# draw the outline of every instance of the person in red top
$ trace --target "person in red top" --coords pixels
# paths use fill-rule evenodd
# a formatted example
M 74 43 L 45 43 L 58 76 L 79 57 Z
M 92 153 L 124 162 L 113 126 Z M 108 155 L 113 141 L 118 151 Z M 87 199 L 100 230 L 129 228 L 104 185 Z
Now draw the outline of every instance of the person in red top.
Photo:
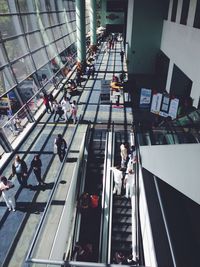
M 48 113 L 50 113 L 47 111 L 50 111 L 51 114 L 52 111 L 50 105 L 49 98 L 47 94 L 45 93 L 44 92 L 43 98 L 43 102 L 45 106 L 47 114 Z

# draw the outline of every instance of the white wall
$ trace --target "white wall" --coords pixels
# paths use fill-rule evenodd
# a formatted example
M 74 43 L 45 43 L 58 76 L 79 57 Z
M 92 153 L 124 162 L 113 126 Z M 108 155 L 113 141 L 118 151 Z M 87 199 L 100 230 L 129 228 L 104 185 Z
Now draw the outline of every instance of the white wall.
M 185 195 L 190 198 L 197 203 L 200 204 L 200 192 L 199 194 L 200 182 L 199 176 L 200 170 L 200 166 L 199 162 L 200 154 L 200 144 L 178 144 L 176 145 L 167 145 L 145 146 L 141 146 L 140 149 L 142 162 L 142 166 L 155 175 Z
M 187 25 L 183 25 L 169 21 L 164 21 L 162 37 L 161 44 L 161 49 L 170 59 L 176 65 L 192 80 L 193 84 L 191 92 L 191 96 L 194 100 L 194 105 L 197 106 L 200 94 L 200 30 Z M 196 0 L 191 0 L 190 3 L 188 22 L 188 24 L 193 23 L 194 19 L 195 10 L 196 4 Z M 177 11 L 176 21 L 180 21 L 180 16 L 181 10 L 180 6 L 182 5 L 182 0 L 179 0 Z M 170 74 L 167 81 L 168 89 L 170 89 L 171 76 Z M 172 8 L 170 4 L 169 9 Z

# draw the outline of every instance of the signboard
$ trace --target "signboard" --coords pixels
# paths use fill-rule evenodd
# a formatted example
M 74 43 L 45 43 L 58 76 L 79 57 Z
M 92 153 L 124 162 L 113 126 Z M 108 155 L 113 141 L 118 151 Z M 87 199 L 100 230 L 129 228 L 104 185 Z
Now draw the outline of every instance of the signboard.
M 101 82 L 101 86 L 100 99 L 101 103 L 110 103 L 110 81 L 108 80 L 103 80 L 102 78 Z
M 179 103 L 179 99 L 175 98 L 173 100 L 172 98 L 170 103 L 168 115 L 171 116 L 172 119 L 175 119 L 177 115 L 178 107 Z
M 155 114 L 159 114 L 160 110 L 161 103 L 162 99 L 162 94 L 160 93 L 156 93 L 158 94 L 154 94 L 152 98 L 151 108 L 151 112 Z
M 141 88 L 140 101 L 140 107 L 143 108 L 148 108 L 150 107 L 151 99 L 151 89 Z

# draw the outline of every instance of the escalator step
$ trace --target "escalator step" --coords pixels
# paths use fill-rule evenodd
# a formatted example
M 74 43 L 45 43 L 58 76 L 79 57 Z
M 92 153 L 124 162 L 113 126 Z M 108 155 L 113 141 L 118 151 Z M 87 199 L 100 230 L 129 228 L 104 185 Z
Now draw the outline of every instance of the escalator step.
M 113 242 L 112 245 L 112 251 L 117 251 L 128 252 L 128 254 L 129 254 L 132 248 L 132 243 L 128 242 L 130 243 L 125 242 L 127 243 L 119 242 Z
M 118 216 L 113 216 L 113 224 L 119 223 L 126 224 L 132 224 L 132 217 L 130 216 L 124 216 L 116 215 Z
M 128 199 L 124 198 L 122 199 L 114 199 L 113 204 L 115 206 L 124 206 L 132 208 L 131 207 L 131 201 Z
M 120 215 L 131 216 L 132 214 L 132 209 L 124 207 L 116 207 L 118 208 L 114 208 L 113 211 L 113 212 L 114 217 L 116 215 Z
M 112 228 L 112 231 L 117 232 L 133 233 L 132 232 L 132 225 L 130 224 L 121 224 L 121 223 L 119 224 L 115 223 Z
M 120 232 L 114 232 L 116 233 L 112 233 L 112 241 L 114 241 L 114 242 L 116 241 L 123 242 L 121 241 L 126 242 L 132 242 L 132 234 L 128 233 Z

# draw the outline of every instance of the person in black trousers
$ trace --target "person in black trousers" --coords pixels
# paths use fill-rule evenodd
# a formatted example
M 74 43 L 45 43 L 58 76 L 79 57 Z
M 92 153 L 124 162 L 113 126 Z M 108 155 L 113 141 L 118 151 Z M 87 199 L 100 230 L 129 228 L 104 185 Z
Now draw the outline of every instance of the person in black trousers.
M 41 171 L 42 163 L 40 159 L 38 154 L 36 155 L 35 155 L 31 163 L 31 170 L 32 168 L 38 182 L 38 186 L 39 185 L 43 184 L 42 185 L 46 184 L 42 181 L 41 176 Z
M 24 160 L 19 157 L 19 155 L 16 155 L 15 160 L 12 165 L 12 176 L 14 176 L 16 174 L 19 184 L 24 187 L 27 187 L 27 166 Z
M 58 157 L 59 155 L 60 162 L 62 162 L 64 158 L 66 151 L 67 147 L 67 143 L 66 142 L 62 136 L 63 135 L 59 134 L 58 135 L 55 139 L 54 144 L 55 148 L 57 151 Z

